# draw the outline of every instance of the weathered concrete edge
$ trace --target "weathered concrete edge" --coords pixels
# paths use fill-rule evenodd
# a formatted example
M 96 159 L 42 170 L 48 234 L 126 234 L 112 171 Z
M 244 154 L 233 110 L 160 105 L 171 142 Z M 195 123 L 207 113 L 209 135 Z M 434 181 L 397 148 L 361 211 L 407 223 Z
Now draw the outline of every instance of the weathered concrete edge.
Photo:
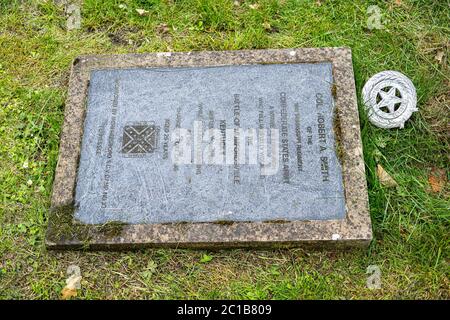
M 85 111 L 85 106 L 90 73 L 92 70 L 108 68 L 114 69 L 123 68 L 196 66 L 210 66 L 246 64 L 302 63 L 332 62 L 335 85 L 335 102 L 340 121 L 339 123 L 341 147 L 345 156 L 342 160 L 347 212 L 346 219 L 331 221 L 294 221 L 282 223 L 266 222 L 237 222 L 230 224 L 209 223 L 129 225 L 121 226 L 120 235 L 112 237 L 92 226 L 85 226 L 85 234 L 89 234 L 88 240 L 82 239 L 76 234 L 55 238 L 59 220 L 50 217 L 46 241 L 47 248 L 60 249 L 87 247 L 94 249 L 134 248 L 148 246 L 191 247 L 231 247 L 316 246 L 336 247 L 341 246 L 367 246 L 372 238 L 371 224 L 368 208 L 367 188 L 360 133 L 358 112 L 351 53 L 350 48 L 300 48 L 298 49 L 225 51 L 217 52 L 193 52 L 82 56 L 75 59 L 72 67 L 65 113 L 65 118 L 60 141 L 60 150 L 53 188 L 51 212 L 61 211 L 61 208 L 70 208 L 73 204 L 78 162 L 80 153 Z

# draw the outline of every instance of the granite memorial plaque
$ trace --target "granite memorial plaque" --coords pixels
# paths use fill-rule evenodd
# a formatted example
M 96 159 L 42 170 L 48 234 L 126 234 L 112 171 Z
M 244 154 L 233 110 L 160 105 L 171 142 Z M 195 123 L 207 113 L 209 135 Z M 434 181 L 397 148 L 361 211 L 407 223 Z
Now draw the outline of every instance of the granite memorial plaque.
M 56 171 L 47 241 L 48 248 L 74 248 L 84 246 L 95 248 L 126 248 L 140 246 L 209 247 L 334 245 L 367 245 L 371 238 L 370 220 L 367 207 L 367 195 L 350 50 L 345 48 L 308 49 L 146 54 L 142 55 L 88 56 L 76 59 L 73 65 L 58 163 Z

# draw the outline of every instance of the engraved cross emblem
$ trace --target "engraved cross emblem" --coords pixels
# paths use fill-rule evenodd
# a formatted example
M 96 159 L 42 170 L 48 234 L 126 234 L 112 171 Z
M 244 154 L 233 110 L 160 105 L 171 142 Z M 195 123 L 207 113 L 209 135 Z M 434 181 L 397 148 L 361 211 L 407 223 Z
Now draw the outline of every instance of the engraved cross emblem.
M 157 135 L 158 131 L 155 125 L 145 124 L 135 124 L 133 125 L 126 125 L 123 130 L 122 153 L 130 155 L 143 155 L 148 153 L 152 153 L 157 147 Z

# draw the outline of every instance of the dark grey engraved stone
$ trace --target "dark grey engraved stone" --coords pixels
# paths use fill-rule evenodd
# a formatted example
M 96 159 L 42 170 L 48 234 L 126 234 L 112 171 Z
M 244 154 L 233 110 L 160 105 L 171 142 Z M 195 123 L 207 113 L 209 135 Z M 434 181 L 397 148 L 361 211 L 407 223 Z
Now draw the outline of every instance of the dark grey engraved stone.
M 336 155 L 333 128 L 334 104 L 332 93 L 332 63 L 298 64 L 248 65 L 234 66 L 98 70 L 91 73 L 85 124 L 75 197 L 75 218 L 84 223 L 99 224 L 114 221 L 134 223 L 195 222 L 224 221 L 323 220 L 342 219 L 346 216 L 341 164 Z M 243 163 L 239 153 L 252 145 L 251 129 L 267 132 L 267 139 L 261 140 L 258 135 L 256 142 L 269 142 L 267 151 L 276 150 L 271 143 L 276 139 L 279 144 L 277 158 L 266 165 L 271 167 L 264 174 L 261 149 L 257 149 L 257 163 L 252 162 L 250 154 L 245 154 Z M 178 149 L 182 143 L 185 149 L 183 162 L 179 163 Z M 209 144 L 217 138 L 222 149 L 208 149 Z M 207 162 L 213 156 L 223 159 L 223 163 Z M 219 136 L 208 136 L 208 129 L 217 129 Z M 181 138 L 174 133 L 181 129 L 185 135 Z

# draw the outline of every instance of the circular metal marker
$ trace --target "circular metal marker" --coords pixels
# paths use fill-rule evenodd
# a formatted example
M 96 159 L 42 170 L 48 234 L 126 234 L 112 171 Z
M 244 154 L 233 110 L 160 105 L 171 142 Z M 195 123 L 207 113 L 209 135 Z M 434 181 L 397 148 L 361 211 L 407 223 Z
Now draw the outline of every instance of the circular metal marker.
M 417 97 L 415 88 L 411 80 L 401 73 L 394 71 L 384 71 L 376 74 L 367 81 L 362 90 L 363 99 L 370 122 L 378 127 L 385 128 L 403 128 L 405 123 L 411 116 L 413 112 L 418 111 L 416 107 Z

